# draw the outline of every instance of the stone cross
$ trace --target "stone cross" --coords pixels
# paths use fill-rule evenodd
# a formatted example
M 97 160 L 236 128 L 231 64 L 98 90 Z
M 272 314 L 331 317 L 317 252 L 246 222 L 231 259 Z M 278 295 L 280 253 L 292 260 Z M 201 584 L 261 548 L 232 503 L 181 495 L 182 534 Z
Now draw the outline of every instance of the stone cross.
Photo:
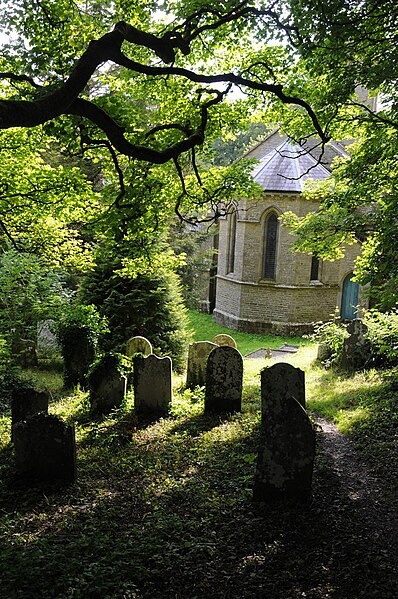
M 130 358 L 137 353 L 143 354 L 145 357 L 153 353 L 152 346 L 148 339 L 142 336 L 136 336 L 129 339 L 126 344 L 126 350 L 125 355 Z
M 206 374 L 205 412 L 213 412 L 220 413 L 241 411 L 243 367 L 243 360 L 239 351 L 231 347 L 225 346 L 220 346 L 213 350 L 209 356 L 207 363 Z
M 197 386 L 204 386 L 206 383 L 206 368 L 208 357 L 213 350 L 218 346 L 214 343 L 207 341 L 200 341 L 200 342 L 189 343 L 187 368 L 186 385 L 187 389 L 193 389 Z
M 213 338 L 212 342 L 217 345 L 222 346 L 227 346 L 232 347 L 237 350 L 237 345 L 235 339 L 231 336 L 227 334 L 218 334 Z
M 138 412 L 156 415 L 166 415 L 170 408 L 172 400 L 172 361 L 170 357 L 165 357 L 161 358 L 152 354 L 146 357 L 142 357 L 138 356 L 133 359 L 133 375 L 135 406 L 135 410 Z
M 266 411 L 270 403 L 278 405 L 283 398 L 293 396 L 305 410 L 305 373 L 300 369 L 294 367 L 288 363 L 277 363 L 269 367 L 263 368 L 261 372 L 261 387 L 262 409 L 262 418 L 264 419 Z
M 75 433 L 73 425 L 68 425 L 56 416 L 41 413 L 32 416 L 26 420 L 14 425 L 14 438 L 15 460 L 17 469 L 24 480 L 38 480 L 51 483 L 57 481 L 68 483 L 76 481 L 76 456 Z
M 310 502 L 312 495 L 312 477 L 315 452 L 315 433 L 310 420 L 303 407 L 294 397 L 289 396 L 265 401 L 266 408 L 262 425 L 262 433 L 258 456 L 253 492 L 253 497 L 255 501 L 268 503 L 282 501 L 289 503 L 305 503 Z

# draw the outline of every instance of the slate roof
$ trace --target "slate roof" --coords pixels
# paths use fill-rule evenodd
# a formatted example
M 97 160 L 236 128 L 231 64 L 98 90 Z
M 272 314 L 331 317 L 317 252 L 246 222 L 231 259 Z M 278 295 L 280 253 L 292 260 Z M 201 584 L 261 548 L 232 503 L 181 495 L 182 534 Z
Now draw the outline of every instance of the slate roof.
M 252 174 L 255 181 L 267 191 L 278 192 L 302 192 L 306 179 L 323 180 L 330 176 L 330 171 L 322 165 L 317 162 L 308 151 L 298 145 L 293 144 L 285 140 L 262 157 L 258 157 L 259 163 L 255 165 Z

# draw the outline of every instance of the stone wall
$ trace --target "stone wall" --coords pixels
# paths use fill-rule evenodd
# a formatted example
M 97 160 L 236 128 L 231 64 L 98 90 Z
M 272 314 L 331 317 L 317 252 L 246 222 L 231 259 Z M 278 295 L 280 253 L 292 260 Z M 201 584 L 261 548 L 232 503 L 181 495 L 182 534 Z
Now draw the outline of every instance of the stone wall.
M 262 273 L 264 222 L 271 211 L 281 214 L 287 211 L 292 211 L 301 216 L 316 209 L 316 203 L 305 200 L 297 193 L 273 194 L 265 192 L 263 201 L 254 203 L 243 200 L 240 204 L 236 232 L 235 257 L 234 273 L 226 273 L 228 238 L 228 222 L 226 218 L 220 220 L 220 237 L 218 266 L 216 306 L 213 315 L 216 322 L 238 330 L 261 332 L 303 333 L 312 329 L 312 323 L 322 320 L 328 320 L 330 316 L 341 303 L 341 291 L 345 276 L 353 270 L 355 259 L 360 250 L 359 244 L 347 247 L 345 258 L 334 262 L 320 261 L 318 281 L 310 281 L 311 263 L 311 255 L 290 252 L 293 238 L 287 227 L 280 225 L 279 229 L 277 251 L 277 264 L 275 280 L 262 280 Z

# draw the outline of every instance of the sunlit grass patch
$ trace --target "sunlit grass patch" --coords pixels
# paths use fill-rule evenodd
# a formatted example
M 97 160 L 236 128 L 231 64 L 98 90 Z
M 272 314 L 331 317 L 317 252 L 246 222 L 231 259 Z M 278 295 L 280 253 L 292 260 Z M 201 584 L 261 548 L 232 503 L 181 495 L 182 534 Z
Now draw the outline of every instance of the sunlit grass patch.
M 215 335 L 223 333 L 231 336 L 235 339 L 239 351 L 244 355 L 248 354 L 262 348 L 276 348 L 285 343 L 296 345 L 305 345 L 310 341 L 301 337 L 267 335 L 263 335 L 239 332 L 220 325 L 214 322 L 211 315 L 190 310 L 189 313 L 189 319 L 190 325 L 193 330 L 193 341 L 200 341 L 206 340 L 211 341 Z

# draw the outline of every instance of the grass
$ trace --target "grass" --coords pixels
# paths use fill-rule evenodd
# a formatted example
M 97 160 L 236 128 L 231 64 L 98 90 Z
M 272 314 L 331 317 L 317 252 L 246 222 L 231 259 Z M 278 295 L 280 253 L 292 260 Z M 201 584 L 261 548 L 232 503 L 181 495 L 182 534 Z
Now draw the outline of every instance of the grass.
M 361 529 L 361 514 L 357 514 L 355 504 L 341 492 L 328 464 L 318 455 L 314 479 L 315 504 L 311 509 L 299 510 L 256 506 L 250 501 L 259 435 L 260 405 L 259 372 L 268 362 L 258 359 L 244 359 L 243 413 L 223 417 L 203 415 L 203 390 L 183 390 L 183 377 L 175 376 L 173 407 L 170 416 L 154 422 L 137 421 L 133 411 L 133 398 L 130 393 L 123 408 L 95 421 L 89 418 L 87 394 L 79 389 L 69 393 L 61 389 L 60 373 L 36 371 L 36 381 L 53 389 L 50 411 L 75 424 L 79 481 L 67 488 L 45 487 L 25 488 L 14 476 L 9 413 L 0 415 L 0 586 L 6 599 L 96 599 L 200 599 L 204 598 L 255 599 L 262 597 L 301 599 L 350 599 L 357 596 L 357 578 L 361 575 L 361 598 L 393 597 L 394 576 L 379 558 L 372 542 Z M 393 475 L 391 455 L 397 418 L 392 411 L 395 393 L 385 374 L 375 371 L 357 373 L 349 377 L 331 370 L 325 371 L 315 362 L 316 346 L 306 341 L 288 361 L 306 371 L 308 409 L 335 421 L 344 433 L 351 434 L 365 457 L 374 452 L 380 464 Z M 265 346 L 274 347 L 293 340 L 233 333 L 243 354 Z M 212 323 L 206 315 L 198 315 L 198 336 L 204 340 L 219 332 L 232 332 L 219 327 L 204 329 Z
M 279 336 L 252 334 L 237 331 L 221 326 L 213 321 L 211 315 L 190 310 L 189 313 L 189 320 L 190 326 L 194 333 L 193 340 L 198 341 L 206 340 L 211 341 L 215 335 L 223 333 L 231 335 L 235 339 L 238 349 L 243 356 L 262 348 L 276 348 L 285 343 L 295 345 L 305 345 L 309 343 L 308 339 L 301 337 Z

